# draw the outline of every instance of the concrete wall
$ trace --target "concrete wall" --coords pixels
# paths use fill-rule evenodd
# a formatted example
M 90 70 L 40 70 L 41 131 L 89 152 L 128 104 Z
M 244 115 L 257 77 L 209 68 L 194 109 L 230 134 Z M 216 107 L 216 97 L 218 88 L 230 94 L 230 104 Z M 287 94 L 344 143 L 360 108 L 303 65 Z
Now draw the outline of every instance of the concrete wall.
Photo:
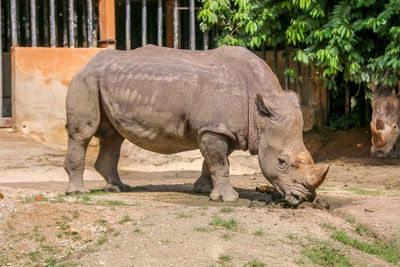
M 13 127 L 17 130 L 28 134 L 35 138 L 39 141 L 55 147 L 65 148 L 66 144 L 67 136 L 65 128 L 66 117 L 65 110 L 65 102 L 67 89 L 70 82 L 75 73 L 85 65 L 91 57 L 102 50 L 97 48 L 40 48 L 16 47 L 11 51 L 12 63 L 12 105 Z

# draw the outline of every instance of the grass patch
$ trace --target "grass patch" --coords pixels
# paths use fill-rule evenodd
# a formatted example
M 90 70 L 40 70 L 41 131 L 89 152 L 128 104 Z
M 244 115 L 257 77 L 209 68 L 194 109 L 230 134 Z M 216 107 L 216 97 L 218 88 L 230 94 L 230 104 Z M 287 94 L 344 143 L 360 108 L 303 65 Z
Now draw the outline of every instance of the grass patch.
M 288 238 L 293 241 L 293 240 L 297 239 L 296 235 L 295 235 L 291 233 L 287 235 L 287 239 Z
M 343 254 L 340 249 L 332 247 L 326 244 L 318 244 L 318 245 L 306 248 L 301 251 L 301 254 L 308 258 L 313 263 L 321 265 L 340 266 L 346 267 L 351 265 L 349 261 Z
M 350 187 L 344 187 L 343 189 L 347 191 L 352 192 L 359 195 L 379 196 L 383 195 L 388 196 L 400 196 L 400 192 L 394 191 L 381 190 L 371 189 L 360 188 Z
M 131 231 L 136 234 L 143 234 L 142 230 L 139 228 L 137 227 L 133 229 L 135 230 Z
M 220 261 L 226 263 L 230 262 L 232 261 L 232 257 L 229 255 L 220 255 L 219 258 Z
M 209 232 L 212 230 L 207 227 L 202 226 L 198 226 L 194 228 L 195 231 L 200 232 Z
M 226 233 L 222 235 L 221 238 L 225 240 L 230 240 L 231 239 L 231 235 L 230 235 Z
M 320 224 L 321 227 L 329 230 L 333 230 L 336 231 L 337 229 L 336 227 L 329 223 L 325 222 L 324 222 Z
M 253 259 L 253 260 L 248 262 L 243 265 L 245 267 L 264 267 L 266 266 L 265 263 L 262 262 L 257 260 L 258 259 Z
M 97 244 L 98 246 L 103 245 L 106 241 L 107 243 L 108 239 L 107 236 L 103 236 L 103 237 L 97 240 Z
M 45 264 L 46 264 L 45 266 L 51 267 L 56 266 L 57 260 L 54 256 L 52 256 L 50 257 L 45 260 Z
M 105 226 L 107 225 L 107 221 L 104 219 L 99 219 L 95 221 L 95 223 L 100 225 Z
M 346 216 L 346 220 L 345 218 L 346 222 L 353 224 L 355 223 L 355 219 L 354 218 L 350 216 Z
M 80 263 L 71 261 L 67 261 L 65 262 L 60 263 L 56 266 L 59 267 L 74 267 L 80 265 L 78 264 Z
M 220 212 L 223 213 L 232 213 L 233 212 L 233 208 L 231 207 L 224 207 L 220 209 Z
M 41 255 L 40 251 L 36 250 L 37 251 L 29 252 L 28 255 L 29 260 L 33 262 L 37 262 L 39 259 L 39 258 Z
M 257 230 L 253 232 L 253 235 L 258 236 L 265 236 L 266 234 L 264 230 L 260 228 L 261 229 L 257 229 Z
M 129 215 L 126 215 L 117 223 L 122 224 L 132 221 L 132 220 Z
M 178 218 L 187 218 L 192 217 L 192 215 L 184 213 L 185 212 L 179 212 L 177 215 Z
M 211 225 L 219 227 L 222 227 L 229 230 L 234 231 L 236 231 L 238 227 L 238 222 L 234 219 L 232 218 L 228 220 L 226 220 L 217 216 L 210 222 L 210 226 Z
M 333 239 L 352 247 L 363 252 L 374 255 L 386 261 L 396 264 L 400 261 L 400 248 L 397 242 L 393 241 L 389 243 L 385 243 L 378 241 L 371 244 L 363 241 L 358 240 L 348 235 L 343 230 L 341 231 L 334 232 L 331 236 Z
M 356 231 L 360 236 L 365 235 L 369 237 L 374 238 L 375 236 L 368 227 L 364 226 L 365 225 L 358 224 L 356 227 Z

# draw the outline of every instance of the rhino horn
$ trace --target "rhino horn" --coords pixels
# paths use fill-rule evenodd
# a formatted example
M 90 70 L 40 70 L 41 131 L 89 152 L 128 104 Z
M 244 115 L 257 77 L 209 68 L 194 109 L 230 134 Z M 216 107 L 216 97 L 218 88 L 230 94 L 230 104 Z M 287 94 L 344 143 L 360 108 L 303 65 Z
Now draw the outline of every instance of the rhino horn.
M 385 144 L 385 143 L 379 130 L 377 130 L 372 122 L 370 122 L 370 125 L 372 133 L 372 141 L 373 145 L 379 148 L 384 146 Z M 379 120 L 380 121 L 378 118 L 377 123 L 378 121 Z M 383 127 L 384 129 L 384 126 Z
M 310 186 L 314 189 L 315 189 L 321 185 L 326 177 L 327 174 L 329 170 L 329 164 L 325 164 L 319 167 L 315 167 L 313 173 L 314 173 L 313 178 L 310 182 Z

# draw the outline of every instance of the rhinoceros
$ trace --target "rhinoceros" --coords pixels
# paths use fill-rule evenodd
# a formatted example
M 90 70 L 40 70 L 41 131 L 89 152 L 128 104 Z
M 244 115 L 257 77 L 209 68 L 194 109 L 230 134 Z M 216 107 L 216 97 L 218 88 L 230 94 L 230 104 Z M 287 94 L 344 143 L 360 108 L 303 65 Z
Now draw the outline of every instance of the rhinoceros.
M 117 169 L 121 144 L 125 139 L 146 150 L 167 154 L 199 149 L 204 158 L 201 175 L 194 185 L 194 192 L 208 192 L 212 201 L 236 201 L 239 194 L 233 189 L 229 179 L 229 165 L 228 156 L 235 150 L 248 150 L 251 155 L 257 155 L 262 172 L 267 179 L 284 197 L 288 203 L 296 205 L 303 201 L 312 201 L 315 197 L 315 190 L 323 181 L 328 171 L 329 165 L 317 166 L 303 143 L 303 120 L 297 93 L 282 90 L 276 77 L 264 61 L 246 49 L 238 47 L 222 47 L 207 51 L 192 51 L 158 47 L 150 45 L 130 51 L 105 50 L 99 53 L 86 64 L 73 78 L 68 89 L 66 104 L 68 140 L 68 149 L 64 166 L 69 176 L 68 194 L 88 192 L 83 183 L 83 174 L 85 163 L 85 151 L 92 136 L 99 137 L 101 148 L 94 168 L 107 180 L 106 191 L 129 191 L 129 186 L 121 182 Z
M 400 142 L 399 137 L 400 133 L 399 129 L 400 123 L 400 100 L 395 88 L 387 85 L 382 85 L 378 86 L 374 85 L 372 89 L 373 94 L 373 98 L 371 102 L 372 109 L 373 111 L 370 126 L 372 134 L 372 138 L 371 155 L 377 157 L 387 157 L 400 158 Z M 397 84 L 397 86 L 400 92 L 400 80 Z

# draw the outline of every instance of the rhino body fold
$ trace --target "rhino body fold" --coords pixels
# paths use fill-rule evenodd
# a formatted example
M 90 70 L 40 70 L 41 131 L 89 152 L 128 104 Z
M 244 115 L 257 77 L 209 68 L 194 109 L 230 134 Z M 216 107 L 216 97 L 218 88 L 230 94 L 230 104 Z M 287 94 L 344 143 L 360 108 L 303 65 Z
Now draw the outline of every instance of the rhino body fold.
M 327 173 L 327 167 L 317 168 L 303 143 L 302 132 L 303 123 L 299 102 L 295 93 L 282 90 L 277 79 L 265 62 L 244 48 L 234 47 L 223 47 L 207 51 L 193 51 L 162 48 L 151 45 L 127 52 L 111 50 L 101 52 L 76 74 L 69 87 L 67 97 L 67 127 L 69 138 L 65 167 L 69 177 L 68 193 L 86 193 L 83 182 L 85 150 L 92 136 L 100 137 L 100 152 L 94 167 L 107 181 L 105 190 L 116 191 L 127 191 L 129 187 L 121 182 L 117 170 L 121 144 L 126 139 L 144 149 L 159 153 L 170 154 L 199 148 L 204 158 L 202 174 L 193 187 L 196 192 L 209 192 L 212 200 L 237 201 L 238 195 L 229 182 L 229 154 L 234 150 L 248 150 L 253 155 L 258 154 L 260 166 L 265 176 L 290 203 L 297 204 L 304 200 L 312 200 L 315 196 L 315 188 L 321 184 Z

